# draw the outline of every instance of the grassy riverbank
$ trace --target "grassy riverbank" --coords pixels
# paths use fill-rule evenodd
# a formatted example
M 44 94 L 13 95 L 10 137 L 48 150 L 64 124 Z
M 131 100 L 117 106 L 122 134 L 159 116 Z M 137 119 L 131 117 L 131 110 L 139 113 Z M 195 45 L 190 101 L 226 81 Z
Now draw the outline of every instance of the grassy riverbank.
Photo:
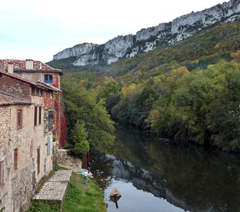
M 96 184 L 93 180 L 89 180 L 89 184 L 85 186 L 83 176 L 76 173 L 73 173 L 68 187 L 65 200 L 63 203 L 63 212 L 80 212 L 78 211 L 85 212 L 106 212 L 106 205 L 104 201 L 104 197 L 103 192 Z M 34 201 L 31 206 L 31 207 L 28 212 L 55 212 L 60 211 L 59 207 L 54 204 L 50 204 L 46 202 L 40 202 Z

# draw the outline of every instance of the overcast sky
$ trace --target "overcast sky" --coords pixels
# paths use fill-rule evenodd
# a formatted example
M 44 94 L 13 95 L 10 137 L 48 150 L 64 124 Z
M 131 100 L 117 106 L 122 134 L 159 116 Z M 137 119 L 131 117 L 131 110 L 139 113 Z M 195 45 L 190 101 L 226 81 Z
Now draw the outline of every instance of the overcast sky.
M 213 6 L 224 1 L 220 0 L 203 0 L 199 1 L 187 0 L 147 0 L 143 1 L 139 0 L 84 0 L 10 0 L 1 2 L 0 11 L 0 59 L 29 59 L 38 60 L 45 62 L 52 60 L 53 55 L 66 48 L 85 42 L 101 44 L 119 35 L 134 34 L 141 29 L 158 25 L 159 23 L 168 22 L 182 15 L 202 10 Z

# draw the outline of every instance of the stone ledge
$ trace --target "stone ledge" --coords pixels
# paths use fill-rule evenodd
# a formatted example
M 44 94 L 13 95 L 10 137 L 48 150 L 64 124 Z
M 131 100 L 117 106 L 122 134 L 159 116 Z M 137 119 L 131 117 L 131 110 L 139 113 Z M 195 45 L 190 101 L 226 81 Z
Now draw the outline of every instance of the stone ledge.
M 34 199 L 43 200 L 62 200 L 64 198 L 65 192 L 67 188 L 68 184 L 68 182 L 46 182 L 39 193 L 36 195 L 35 195 Z
M 71 177 L 72 171 L 70 170 L 58 170 L 58 171 L 54 173 L 54 175 L 47 181 L 50 182 L 69 182 Z
M 71 170 L 58 170 L 58 171 L 54 173 L 52 177 L 46 182 L 44 184 L 39 193 L 35 195 L 33 199 L 36 200 L 40 201 L 43 200 L 53 202 L 58 205 L 62 210 L 62 206 L 65 195 L 68 185 L 68 183 L 70 180 L 72 172 Z

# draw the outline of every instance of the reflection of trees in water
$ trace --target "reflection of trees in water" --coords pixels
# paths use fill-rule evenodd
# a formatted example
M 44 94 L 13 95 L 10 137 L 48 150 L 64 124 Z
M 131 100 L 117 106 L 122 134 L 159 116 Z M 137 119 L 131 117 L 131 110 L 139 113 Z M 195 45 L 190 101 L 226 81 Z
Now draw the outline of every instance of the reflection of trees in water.
M 171 203 L 186 210 L 197 211 L 225 211 L 232 212 L 239 211 L 240 205 L 239 201 L 240 197 L 240 160 L 237 156 L 224 153 L 217 150 L 205 150 L 201 147 L 189 144 L 161 143 L 154 137 L 135 129 L 127 129 L 119 126 L 116 133 L 117 139 L 118 149 L 115 154 L 119 160 L 107 157 L 103 165 L 105 179 L 112 175 L 127 180 L 132 181 L 133 185 L 139 189 L 153 193 L 156 196 L 164 198 Z
M 127 181 L 132 182 L 133 186 L 140 190 L 141 190 L 152 193 L 154 196 L 163 198 L 165 199 L 172 204 L 178 207 L 182 208 L 186 210 L 189 209 L 185 204 L 184 202 L 177 199 L 174 196 L 166 187 L 166 185 L 165 181 L 157 176 L 152 175 L 152 173 L 146 170 L 135 167 L 132 163 L 122 160 L 117 160 L 115 157 L 111 156 L 103 156 L 101 161 L 102 161 L 100 165 L 102 166 L 104 164 L 109 164 L 113 165 L 110 175 L 117 179 L 122 179 Z M 104 173 L 103 176 L 101 174 L 102 180 L 103 178 L 105 182 L 108 182 L 112 179 L 108 178 Z M 100 182 L 105 186 L 107 184 L 102 181 L 100 181 Z M 98 183 L 100 179 L 101 178 L 98 178 Z M 104 162 L 107 161 L 107 163 Z
M 189 207 L 200 210 L 206 210 L 211 207 L 215 211 L 238 211 L 240 207 L 238 200 L 240 197 L 240 170 L 238 166 L 240 160 L 234 156 L 229 155 L 216 150 L 205 151 L 201 148 L 197 148 L 196 146 L 181 147 L 179 146 L 173 147 L 169 144 L 169 148 L 165 148 L 163 151 L 156 147 L 152 150 L 159 153 L 157 157 L 159 161 L 158 165 L 162 167 L 163 172 L 163 176 L 166 181 L 168 190 L 170 190 L 175 197 L 184 201 Z

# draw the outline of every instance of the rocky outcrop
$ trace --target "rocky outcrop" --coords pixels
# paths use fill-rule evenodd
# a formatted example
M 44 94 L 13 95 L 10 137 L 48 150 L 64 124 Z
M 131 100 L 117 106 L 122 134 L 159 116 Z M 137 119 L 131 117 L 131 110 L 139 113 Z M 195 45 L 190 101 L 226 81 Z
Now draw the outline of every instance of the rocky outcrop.
M 82 44 L 76 45 L 71 48 L 68 48 L 64 50 L 53 56 L 53 59 L 56 60 L 63 59 L 75 56 L 80 56 L 88 54 L 91 52 L 95 45 L 96 44 L 88 43 L 84 43 Z
M 202 30 L 219 23 L 235 21 L 240 19 L 240 0 L 232 0 L 199 12 L 195 12 L 179 17 L 168 23 L 162 23 L 155 27 L 140 30 L 135 35 L 119 36 L 102 45 L 87 43 L 77 45 L 71 48 L 66 49 L 54 55 L 52 59 L 57 60 L 74 56 L 78 57 L 73 64 L 77 66 L 110 64 L 117 61 L 118 59 L 132 57 L 141 52 L 147 52 L 152 50 L 161 45 L 171 45 L 179 41 L 187 38 L 197 33 Z

